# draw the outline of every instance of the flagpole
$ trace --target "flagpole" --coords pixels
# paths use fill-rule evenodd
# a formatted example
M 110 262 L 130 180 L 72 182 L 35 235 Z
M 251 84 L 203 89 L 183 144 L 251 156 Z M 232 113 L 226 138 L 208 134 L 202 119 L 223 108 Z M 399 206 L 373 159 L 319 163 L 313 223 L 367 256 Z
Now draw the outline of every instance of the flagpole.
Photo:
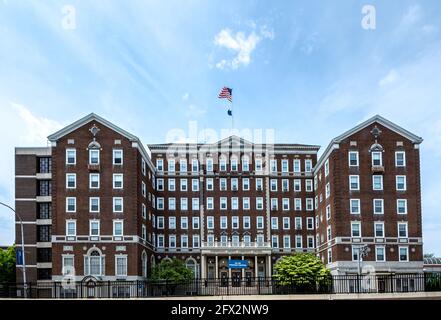
M 231 115 L 232 121 L 232 133 L 233 135 L 234 125 L 234 117 L 233 102 L 233 98 L 231 101 L 231 109 L 232 117 Z

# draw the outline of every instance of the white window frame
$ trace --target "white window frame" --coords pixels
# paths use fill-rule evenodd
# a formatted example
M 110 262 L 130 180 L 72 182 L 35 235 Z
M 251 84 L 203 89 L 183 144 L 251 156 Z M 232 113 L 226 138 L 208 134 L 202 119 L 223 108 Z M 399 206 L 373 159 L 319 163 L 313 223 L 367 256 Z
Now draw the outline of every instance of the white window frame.
M 123 164 L 123 149 L 113 149 L 112 156 L 113 154 L 112 164 L 115 165 L 122 166 Z M 116 157 L 117 156 L 115 156 L 117 152 L 121 152 L 121 163 L 115 163 Z
M 100 163 L 100 150 L 98 149 L 89 149 L 89 162 L 87 162 L 91 165 L 99 165 Z M 97 163 L 93 163 L 91 162 L 92 158 L 92 154 L 94 153 L 97 152 L 97 157 L 98 161 Z
M 373 214 L 384 214 L 384 199 L 380 199 L 377 198 L 373 199 Z M 381 212 L 375 212 L 376 205 L 375 207 L 375 205 L 376 201 L 380 201 L 381 203 Z
M 113 174 L 113 189 L 123 189 L 124 185 L 123 180 L 123 174 L 121 173 L 116 173 L 118 174 Z M 121 177 L 121 186 L 119 187 L 118 188 L 115 184 L 116 180 L 116 177 Z
M 396 151 L 395 154 L 395 166 L 398 167 L 405 167 L 406 165 L 406 152 L 404 151 Z M 398 159 L 397 155 L 399 154 L 403 154 L 403 164 L 401 165 L 398 164 Z
M 409 260 L 409 247 L 405 246 L 399 246 L 398 249 L 398 254 L 399 262 L 408 262 Z M 401 249 L 405 249 L 406 251 L 406 260 L 402 260 L 401 257 Z
M 359 191 L 360 189 L 360 182 L 359 175 L 349 175 L 349 190 L 354 191 Z M 352 187 L 351 178 L 356 178 L 357 180 L 357 188 L 354 188 Z
M 359 167 L 359 152 L 357 151 L 349 151 L 348 154 L 348 163 L 349 167 Z M 351 155 L 354 154 L 356 155 L 356 164 L 351 164 Z
M 372 151 L 371 154 L 371 163 L 373 167 L 383 166 L 381 165 L 383 165 L 382 152 L 380 151 Z M 374 164 L 374 161 L 378 159 L 374 159 L 374 155 L 379 155 L 379 160 L 379 164 Z
M 406 175 L 396 175 L 396 191 L 407 191 L 407 179 Z M 404 189 L 398 189 L 398 179 L 400 178 L 404 178 Z
M 89 222 L 89 236 L 92 237 L 99 237 L 100 235 L 100 220 L 96 219 L 90 219 Z M 92 224 L 94 224 L 97 223 L 98 227 L 98 234 L 92 234 Z
M 362 237 L 361 222 L 359 221 L 351 221 L 351 237 L 354 238 L 360 238 Z M 355 231 L 354 227 L 355 225 L 359 225 L 358 226 L 359 235 L 354 235 L 354 229 Z
M 387 261 L 386 256 L 386 250 L 385 246 L 376 246 L 375 249 L 375 258 L 377 262 L 385 262 Z M 379 249 L 382 249 L 383 251 L 383 259 L 378 259 L 378 253 Z
M 76 165 L 76 149 L 72 148 L 68 148 L 67 150 L 66 148 L 65 159 L 65 164 L 68 165 Z M 74 157 L 74 161 L 73 163 L 69 163 L 68 160 L 69 159 L 68 156 L 68 152 L 72 152 L 72 150 L 74 155 L 73 159 Z
M 90 173 L 89 176 L 89 188 L 92 189 L 99 189 L 100 187 L 100 174 L 98 173 Z M 93 180 L 92 182 L 92 177 L 98 177 L 97 181 L 98 185 L 97 187 L 93 187 L 92 184 Z
M 407 204 L 407 199 L 397 199 L 396 202 L 396 210 L 397 214 L 406 214 L 408 213 Z M 399 211 L 399 202 L 402 201 L 404 202 L 404 206 L 405 212 L 401 213 Z
M 75 213 L 77 208 L 76 197 L 66 197 L 66 212 L 71 213 Z M 73 199 L 74 203 L 74 208 L 75 206 L 74 210 L 69 210 L 69 199 Z
M 100 197 L 89 197 L 89 212 L 92 213 L 99 213 L 100 211 Z M 92 210 L 92 204 L 93 200 L 97 200 L 98 205 L 98 209 L 96 210 Z
M 117 219 L 113 220 L 113 236 L 116 237 L 122 237 L 124 234 L 124 221 L 120 219 Z M 120 235 L 116 234 L 116 227 L 114 227 L 118 224 L 121 224 L 121 233 Z
M 372 190 L 377 191 L 382 191 L 384 188 L 384 180 L 382 175 L 373 175 L 372 178 Z M 381 188 L 379 189 L 375 188 L 375 178 L 379 178 L 379 179 L 381 182 Z
M 123 204 L 124 200 L 123 197 L 113 197 L 112 202 L 113 206 L 112 207 L 114 213 L 120 213 L 124 212 L 124 202 Z M 116 200 L 119 200 L 117 199 L 121 200 L 121 210 L 115 210 L 115 204 Z
M 66 229 L 66 231 L 65 232 L 67 237 L 75 237 L 77 235 L 76 220 L 74 219 L 66 219 L 66 225 L 65 223 Z M 74 226 L 74 232 L 73 234 L 69 234 L 69 225 L 71 222 Z

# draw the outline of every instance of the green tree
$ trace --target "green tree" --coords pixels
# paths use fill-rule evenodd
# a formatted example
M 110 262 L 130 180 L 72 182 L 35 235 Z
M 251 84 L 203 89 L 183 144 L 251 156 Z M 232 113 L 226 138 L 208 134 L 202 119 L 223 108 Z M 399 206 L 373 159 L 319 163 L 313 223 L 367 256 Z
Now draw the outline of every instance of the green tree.
M 424 258 L 433 258 L 436 256 L 432 253 L 425 253 L 423 257 Z
M 314 284 L 323 285 L 330 283 L 330 272 L 318 258 L 314 254 L 308 253 L 296 253 L 292 255 L 284 256 L 275 264 L 274 269 L 276 273 L 273 277 L 280 285 L 285 285 L 306 286 Z
M 152 280 L 169 280 L 175 282 L 181 282 L 193 279 L 194 276 L 192 271 L 186 267 L 183 261 L 179 259 L 174 258 L 170 260 L 163 260 L 153 268 L 152 273 Z
M 0 283 L 8 283 L 15 282 L 16 272 L 15 274 L 16 255 L 15 250 L 15 246 L 12 246 L 4 250 L 0 248 Z

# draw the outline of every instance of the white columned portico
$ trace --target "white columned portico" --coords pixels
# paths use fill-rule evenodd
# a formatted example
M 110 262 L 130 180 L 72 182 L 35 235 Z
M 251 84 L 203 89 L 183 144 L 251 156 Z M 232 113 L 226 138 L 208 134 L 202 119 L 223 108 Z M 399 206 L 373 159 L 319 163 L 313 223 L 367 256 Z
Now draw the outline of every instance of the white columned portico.
M 206 277 L 206 259 L 205 255 L 201 255 L 201 278 L 205 279 Z
M 267 277 L 271 277 L 272 274 L 271 269 L 271 255 L 268 255 L 266 261 L 267 259 Z

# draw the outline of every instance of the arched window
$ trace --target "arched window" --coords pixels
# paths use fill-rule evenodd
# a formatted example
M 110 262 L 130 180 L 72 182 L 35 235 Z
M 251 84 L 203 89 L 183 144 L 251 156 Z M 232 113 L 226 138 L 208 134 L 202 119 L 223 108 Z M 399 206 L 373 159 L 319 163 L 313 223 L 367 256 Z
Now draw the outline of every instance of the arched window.
M 101 276 L 105 274 L 105 256 L 103 255 L 102 254 L 98 248 L 91 248 L 85 256 L 84 269 L 85 267 L 85 276 L 89 275 L 96 276 Z
M 142 263 L 142 276 L 146 278 L 147 276 L 147 268 L 148 260 L 147 255 L 145 251 L 143 251 L 141 259 Z
M 198 278 L 199 277 L 198 266 L 196 262 L 193 258 L 188 258 L 186 261 L 186 267 L 191 270 L 194 276 L 194 278 Z

